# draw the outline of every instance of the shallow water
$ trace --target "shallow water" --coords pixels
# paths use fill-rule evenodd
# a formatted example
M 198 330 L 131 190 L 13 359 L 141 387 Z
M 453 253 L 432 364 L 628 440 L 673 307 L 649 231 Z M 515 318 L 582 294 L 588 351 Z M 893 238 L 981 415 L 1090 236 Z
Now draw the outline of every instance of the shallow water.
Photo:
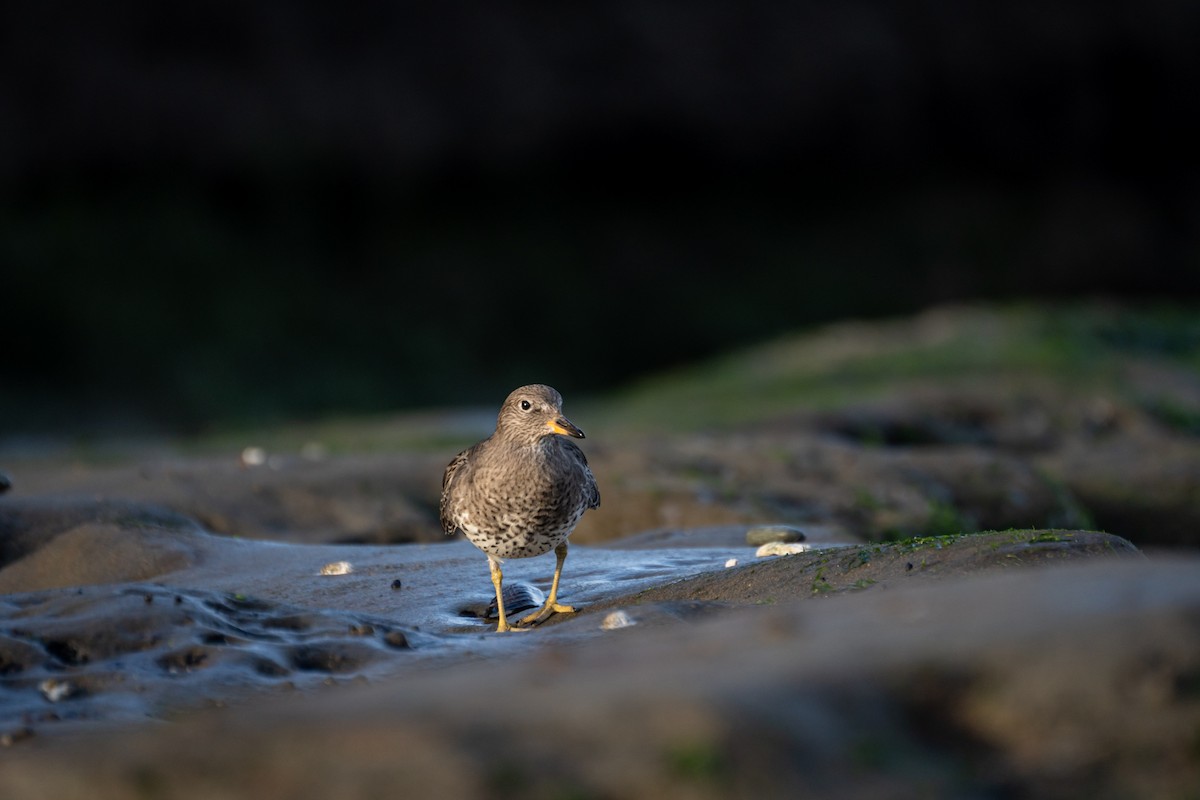
M 557 615 L 531 631 L 497 636 L 484 614 L 494 596 L 485 557 L 467 542 L 383 547 L 286 545 L 240 541 L 200 534 L 176 533 L 191 538 L 201 555 L 193 566 L 148 582 L 116 583 L 6 595 L 0 601 L 0 737 L 7 742 L 74 728 L 169 717 L 178 710 L 229 703 L 248 696 L 383 679 L 450 663 L 515 655 L 546 643 L 618 635 L 604 629 L 607 613 L 625 607 L 621 625 L 650 623 L 664 615 L 676 619 L 697 609 L 637 607 L 633 598 L 639 591 L 755 559 L 750 546 L 572 547 L 564 570 L 558 599 L 579 609 L 577 614 Z M 505 584 L 547 592 L 555 564 L 550 556 L 504 562 Z M 351 565 L 344 575 L 321 575 L 322 566 L 341 560 Z

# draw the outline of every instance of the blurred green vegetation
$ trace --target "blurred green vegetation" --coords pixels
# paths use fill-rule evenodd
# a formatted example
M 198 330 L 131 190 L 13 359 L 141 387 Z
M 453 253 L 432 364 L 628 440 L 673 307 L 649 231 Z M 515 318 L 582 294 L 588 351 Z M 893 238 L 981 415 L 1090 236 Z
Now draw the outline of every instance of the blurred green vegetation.
M 849 357 L 776 367 L 771 346 L 693 370 L 686 366 L 751 344 L 847 317 L 879 318 L 962 297 L 1018 298 L 1078 291 L 1084 264 L 1104 291 L 1146 287 L 1170 259 L 1133 274 L 1129 249 L 1079 234 L 1080 250 L 1057 253 L 1065 279 L 1041 274 L 1046 264 L 1023 258 L 1054 235 L 1054 199 L 1032 198 L 1025 189 L 989 194 L 987 203 L 957 203 L 979 189 L 954 182 L 889 193 L 813 184 L 804 196 L 759 174 L 755 181 L 684 182 L 634 193 L 609 185 L 583 195 L 560 176 L 489 176 L 422 187 L 395 181 L 349 182 L 328 171 L 197 184 L 122 181 L 110 190 L 60 185 L 7 203 L 0 214 L 0 259 L 8 266 L 0 308 L 13 345 L 0 366 L 0 434 L 202 433 L 451 404 L 493 404 L 517 384 L 552 382 L 570 398 L 597 394 L 661 372 L 628 397 L 685 394 L 678 424 L 750 415 L 794 401 L 825 403 L 915 374 L 981 373 L 1027 361 L 1042 367 L 1084 365 L 1105 347 L 1195 353 L 1186 310 L 1094 321 L 1091 333 L 968 330 L 950 340 L 901 349 L 881 347 Z
M 1147 394 L 1122 380 L 1131 363 L 1162 365 L 1194 384 L 1200 384 L 1200 310 L 1177 304 L 1135 308 L 1091 302 L 1087 303 L 946 306 L 919 315 L 869 323 L 841 322 L 798 332 L 604 392 L 566 397 L 566 412 L 598 440 L 631 434 L 720 430 L 802 412 L 831 410 L 926 386 L 985 389 L 992 384 L 1006 391 L 1049 388 L 1073 394 L 1096 392 L 1139 406 L 1184 435 L 1200 435 L 1200 411 L 1190 392 Z M 239 427 L 192 438 L 186 446 L 200 451 L 225 450 L 258 443 L 275 452 L 298 452 L 314 442 L 329 453 L 419 451 L 446 452 L 473 442 L 491 430 L 499 396 L 458 409 L 371 415 L 332 415 L 316 421 L 269 426 L 254 431 L 253 443 Z M 1135 338 L 1119 333 L 1130 329 L 1142 332 Z M 865 492 L 861 502 L 869 505 L 873 499 Z
M 1131 358 L 1146 359 L 1180 367 L 1200 382 L 1200 308 L 1161 304 L 1132 309 L 1102 302 L 1057 304 L 1014 304 L 991 306 L 949 306 L 918 317 L 864 326 L 848 323 L 795 334 L 750 349 L 734 352 L 694 367 L 673 371 L 641 381 L 590 411 L 612 425 L 677 430 L 716 428 L 757 421 L 800 410 L 823 410 L 880 398 L 894 391 L 930 383 L 985 388 L 991 380 L 1009 387 L 1054 385 L 1075 393 L 1101 388 L 1155 410 L 1160 418 L 1186 432 L 1193 429 L 1199 411 L 1172 398 L 1129 396 L 1120 374 Z

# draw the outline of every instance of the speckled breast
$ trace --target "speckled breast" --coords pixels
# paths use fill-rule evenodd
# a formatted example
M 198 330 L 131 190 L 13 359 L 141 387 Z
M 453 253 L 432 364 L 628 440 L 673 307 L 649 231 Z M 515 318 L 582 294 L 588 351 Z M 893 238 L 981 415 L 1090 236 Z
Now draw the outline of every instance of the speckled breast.
M 483 551 L 501 558 L 520 558 L 540 555 L 551 550 L 568 537 L 586 509 L 586 505 L 578 499 L 565 495 L 548 496 L 543 492 L 499 498 L 478 497 L 459 511 L 456 521 L 469 540 Z
M 573 526 L 556 531 L 541 531 L 526 535 L 515 529 L 505 528 L 494 530 L 473 530 L 469 527 L 463 526 L 464 531 L 470 541 L 483 551 L 500 558 L 522 558 L 540 555 L 551 550 L 567 538 Z

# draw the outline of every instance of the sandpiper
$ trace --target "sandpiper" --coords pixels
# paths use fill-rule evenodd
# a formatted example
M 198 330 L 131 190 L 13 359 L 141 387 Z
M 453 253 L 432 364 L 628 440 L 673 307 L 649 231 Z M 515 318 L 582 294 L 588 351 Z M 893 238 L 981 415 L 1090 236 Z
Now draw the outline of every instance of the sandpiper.
M 575 608 L 557 603 L 559 580 L 568 549 L 567 538 L 585 512 L 600 505 L 599 489 L 583 453 L 571 438 L 584 439 L 584 433 L 562 415 L 562 396 L 550 386 L 535 384 L 514 389 L 501 407 L 494 434 L 454 457 L 444 472 L 440 505 L 441 524 L 447 535 L 461 529 L 470 541 L 487 555 L 496 595 L 499 617 L 498 632 L 511 630 L 503 604 L 501 563 L 503 559 L 533 557 L 554 550 L 557 560 L 550 591 L 542 608 L 514 625 L 527 626 L 546 620 L 552 613 L 573 613 Z

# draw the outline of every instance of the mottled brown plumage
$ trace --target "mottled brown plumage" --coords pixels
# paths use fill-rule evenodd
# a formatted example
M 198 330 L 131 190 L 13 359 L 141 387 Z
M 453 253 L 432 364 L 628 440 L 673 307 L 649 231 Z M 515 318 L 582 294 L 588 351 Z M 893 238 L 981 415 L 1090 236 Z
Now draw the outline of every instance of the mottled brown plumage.
M 575 610 L 556 602 L 558 584 L 567 551 L 567 538 L 586 510 L 600 506 L 599 490 L 583 452 L 567 437 L 584 438 L 584 433 L 562 415 L 562 397 L 552 387 L 538 384 L 520 387 L 511 393 L 500 409 L 494 434 L 456 456 L 447 467 L 443 479 L 440 512 L 443 528 L 448 535 L 460 530 L 487 555 L 496 592 L 500 620 L 498 631 L 510 630 L 502 602 L 501 559 L 531 557 L 555 549 L 557 560 L 551 591 L 543 608 L 520 624 L 539 623 L 555 611 L 566 612 Z

